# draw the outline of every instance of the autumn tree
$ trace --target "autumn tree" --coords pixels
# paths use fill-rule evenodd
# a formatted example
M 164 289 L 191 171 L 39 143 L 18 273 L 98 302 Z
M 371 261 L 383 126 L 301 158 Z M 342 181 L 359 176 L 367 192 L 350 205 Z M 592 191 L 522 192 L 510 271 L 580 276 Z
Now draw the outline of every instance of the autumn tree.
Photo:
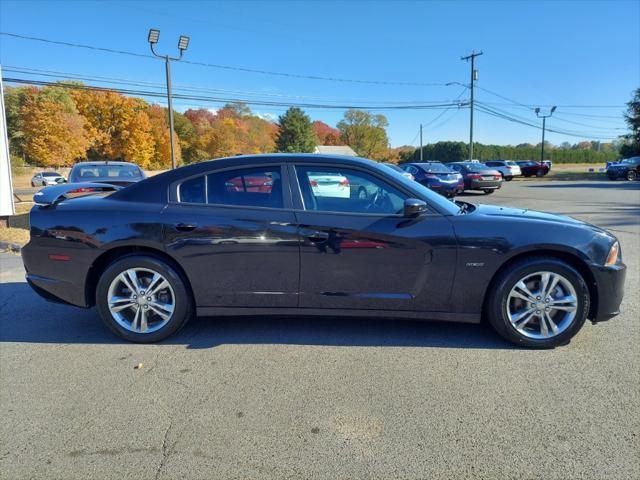
M 322 121 L 316 120 L 313 124 L 314 129 L 319 145 L 343 145 L 341 138 L 341 134 L 339 130 L 328 125 Z
M 385 130 L 388 125 L 388 121 L 384 115 L 375 115 L 365 111 L 354 109 L 350 109 L 345 112 L 344 117 L 337 126 L 341 134 L 341 138 L 343 142 L 353 148 L 359 156 L 379 160 L 386 158 L 388 151 L 388 138 Z
M 71 97 L 54 88 L 45 88 L 39 92 L 27 95 L 20 111 L 23 140 L 22 147 L 26 155 L 38 164 L 47 167 L 59 167 L 72 164 L 76 160 L 84 157 L 90 144 L 90 140 L 85 127 L 86 121 L 77 111 Z
M 141 99 L 124 96 L 115 92 L 76 89 L 71 92 L 81 116 L 85 117 L 87 134 L 91 140 L 91 144 L 88 154 L 89 159 L 120 159 L 136 163 L 143 168 L 147 168 L 151 165 L 154 153 L 154 142 L 151 132 L 151 124 L 146 112 L 148 104 Z
M 149 168 L 154 169 L 167 169 L 172 167 L 170 136 L 168 114 L 168 110 L 158 105 L 152 105 L 145 111 L 150 123 L 150 130 L 153 146 L 153 151 L 151 160 L 149 164 Z M 181 158 L 181 146 L 179 138 L 174 131 L 174 152 L 176 160 L 176 164 L 179 165 Z
M 284 114 L 279 117 L 278 126 L 279 128 L 276 140 L 276 147 L 279 152 L 297 153 L 298 152 L 312 152 L 315 148 L 317 140 L 315 134 L 314 129 L 309 117 L 300 109 L 296 107 L 291 107 Z

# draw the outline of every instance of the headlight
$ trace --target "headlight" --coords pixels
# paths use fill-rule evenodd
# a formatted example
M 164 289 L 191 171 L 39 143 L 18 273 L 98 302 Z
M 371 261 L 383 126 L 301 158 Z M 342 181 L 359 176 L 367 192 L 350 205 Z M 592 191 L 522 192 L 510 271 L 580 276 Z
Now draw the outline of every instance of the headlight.
M 612 266 L 616 264 L 618 260 L 620 248 L 619 247 L 619 243 L 617 240 L 611 247 L 609 254 L 605 263 L 606 266 Z

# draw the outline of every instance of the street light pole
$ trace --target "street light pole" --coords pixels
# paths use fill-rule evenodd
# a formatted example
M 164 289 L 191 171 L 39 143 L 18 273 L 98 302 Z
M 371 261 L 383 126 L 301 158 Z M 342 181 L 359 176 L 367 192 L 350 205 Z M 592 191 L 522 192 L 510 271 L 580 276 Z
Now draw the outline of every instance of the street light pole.
M 549 114 L 545 115 L 540 114 L 541 109 L 536 107 L 535 112 L 538 118 L 542 118 L 543 121 L 542 126 L 542 135 L 541 154 L 541 158 L 540 163 L 543 164 L 544 160 L 545 133 L 546 127 L 546 118 L 550 118 L 556 109 L 556 106 L 553 106 L 550 111 Z
M 171 60 L 178 61 L 182 58 L 183 52 L 187 49 L 189 42 L 189 37 L 181 35 L 179 38 L 178 47 L 180 53 L 178 57 L 172 57 L 168 55 L 161 55 L 156 52 L 155 47 L 159 39 L 160 31 L 156 29 L 149 29 L 148 39 L 152 52 L 156 57 L 165 59 L 165 65 L 167 92 L 169 121 L 170 137 L 170 146 L 172 169 L 176 168 L 175 150 L 174 143 L 174 121 L 172 100 L 171 77 L 171 71 L 170 64 Z
M 420 162 L 424 161 L 423 160 L 423 127 L 421 123 L 420 125 Z

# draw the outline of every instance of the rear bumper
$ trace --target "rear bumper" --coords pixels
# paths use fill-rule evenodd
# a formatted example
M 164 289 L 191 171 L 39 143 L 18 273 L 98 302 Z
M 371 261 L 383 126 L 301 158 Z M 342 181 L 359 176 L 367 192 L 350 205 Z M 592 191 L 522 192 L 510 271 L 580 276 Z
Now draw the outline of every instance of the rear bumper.
M 492 181 L 476 180 L 470 180 L 465 188 L 465 189 L 472 190 L 493 190 L 501 188 L 501 180 Z
M 623 264 L 612 266 L 602 266 L 592 265 L 590 268 L 595 280 L 597 291 L 597 305 L 591 319 L 594 322 L 606 321 L 620 313 L 620 307 L 624 294 L 624 285 L 626 274 L 626 266 Z
M 57 280 L 32 274 L 26 274 L 26 280 L 30 287 L 39 295 L 46 300 L 55 303 L 59 303 L 82 307 L 87 307 L 84 290 L 70 283 Z

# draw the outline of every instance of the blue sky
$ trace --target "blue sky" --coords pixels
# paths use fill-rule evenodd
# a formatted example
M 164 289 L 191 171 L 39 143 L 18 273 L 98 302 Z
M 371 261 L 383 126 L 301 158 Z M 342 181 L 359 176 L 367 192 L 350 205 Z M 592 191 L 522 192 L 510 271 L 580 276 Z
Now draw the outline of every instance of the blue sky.
M 476 63 L 479 73 L 475 100 L 536 123 L 535 114 L 525 105 L 560 105 L 547 126 L 575 133 L 578 137 L 549 133 L 547 138 L 555 144 L 623 134 L 622 107 L 631 97 L 631 92 L 640 85 L 640 1 L 501 2 L 216 2 L 110 1 L 41 2 L 1 0 L 0 5 L 0 31 L 148 54 L 147 31 L 151 26 L 161 29 L 159 50 L 175 54 L 178 35 L 185 34 L 192 38 L 184 59 L 199 62 L 297 74 L 388 82 L 412 82 L 441 85 L 394 85 L 327 81 L 260 74 L 179 63 L 172 66 L 175 86 L 188 85 L 235 92 L 200 94 L 321 104 L 334 103 L 378 106 L 468 99 L 468 91 L 458 85 L 442 86 L 449 82 L 469 83 L 469 64 L 459 59 L 473 49 L 485 51 Z M 121 55 L 0 36 L 0 59 L 1 65 L 157 83 L 164 82 L 164 64 L 154 59 Z M 449 110 L 373 110 L 386 115 L 390 124 L 388 131 L 392 145 L 417 144 L 418 124 L 425 123 L 424 143 L 442 140 L 468 140 L 469 110 L 453 108 Z M 475 140 L 484 143 L 538 143 L 540 130 L 476 112 Z M 325 108 L 305 109 L 311 117 L 335 125 L 344 112 Z M 254 106 L 253 110 L 265 116 L 278 116 L 286 107 Z M 216 104 L 179 99 L 176 109 L 200 106 L 216 109 Z M 6 71 L 4 77 L 53 79 Z

